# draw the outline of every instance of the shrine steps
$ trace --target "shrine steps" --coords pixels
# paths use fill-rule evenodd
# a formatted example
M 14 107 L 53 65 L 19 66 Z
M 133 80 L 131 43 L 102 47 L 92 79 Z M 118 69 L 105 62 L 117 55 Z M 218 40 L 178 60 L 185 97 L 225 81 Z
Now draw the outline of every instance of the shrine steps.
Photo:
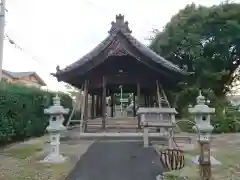
M 83 133 L 77 132 L 72 132 L 65 136 L 61 137 L 61 140 L 65 141 L 70 140 L 95 140 L 93 141 L 100 140 L 126 140 L 143 141 L 143 133 L 141 132 L 122 132 L 118 133 L 114 132 L 101 132 L 95 133 L 87 132 Z M 167 139 L 166 134 L 162 133 L 149 133 L 149 141 L 152 142 L 157 142 L 158 144 L 167 145 Z M 192 142 L 191 137 L 185 136 L 175 136 L 174 138 L 177 143 L 185 142 L 190 143 Z

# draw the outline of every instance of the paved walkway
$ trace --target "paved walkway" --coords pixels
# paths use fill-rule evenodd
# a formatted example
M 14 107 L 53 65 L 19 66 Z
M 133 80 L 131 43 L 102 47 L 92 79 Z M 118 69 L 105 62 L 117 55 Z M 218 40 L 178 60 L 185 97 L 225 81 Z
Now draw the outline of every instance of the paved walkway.
M 156 180 L 157 175 L 164 170 L 161 165 L 159 157 L 153 148 L 144 148 L 141 142 L 126 142 L 121 141 L 115 142 L 104 142 L 99 141 L 92 144 L 89 148 L 87 152 L 82 156 L 80 160 L 76 165 L 72 172 L 71 171 L 66 180 Z

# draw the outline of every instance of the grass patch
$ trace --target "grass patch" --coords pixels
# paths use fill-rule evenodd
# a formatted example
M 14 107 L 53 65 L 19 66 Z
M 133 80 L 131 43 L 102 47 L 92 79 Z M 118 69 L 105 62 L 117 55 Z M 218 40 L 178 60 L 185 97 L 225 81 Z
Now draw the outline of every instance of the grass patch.
M 26 145 L 23 147 L 14 148 L 10 148 L 7 152 L 8 155 L 18 159 L 26 159 L 26 158 L 34 155 L 38 152 L 42 151 L 43 149 L 44 148 L 40 145 L 37 144 L 33 145 Z

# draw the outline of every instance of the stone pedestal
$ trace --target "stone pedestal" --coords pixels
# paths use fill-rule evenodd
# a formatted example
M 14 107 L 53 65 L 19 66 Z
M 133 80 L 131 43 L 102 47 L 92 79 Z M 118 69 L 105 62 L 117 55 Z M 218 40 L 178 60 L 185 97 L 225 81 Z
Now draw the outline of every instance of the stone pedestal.
M 61 155 L 59 150 L 60 140 L 60 133 L 56 132 L 57 133 L 51 133 L 50 136 L 50 150 L 48 156 L 44 158 L 44 160 L 40 162 L 51 163 L 61 163 L 65 161 L 65 158 Z

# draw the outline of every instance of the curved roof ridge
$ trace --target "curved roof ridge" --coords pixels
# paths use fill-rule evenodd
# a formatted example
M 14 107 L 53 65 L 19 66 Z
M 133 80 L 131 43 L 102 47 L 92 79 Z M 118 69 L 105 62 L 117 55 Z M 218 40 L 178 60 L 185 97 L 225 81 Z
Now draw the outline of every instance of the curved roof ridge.
M 172 69 L 170 70 L 174 70 L 178 72 L 189 74 L 189 73 L 183 70 L 178 66 L 167 60 L 163 57 L 158 54 L 145 45 L 139 41 L 134 37 L 131 35 L 125 35 L 131 43 L 133 43 L 137 49 L 148 56 L 150 56 L 151 59 L 167 68 Z
M 89 60 L 93 58 L 93 57 L 98 55 L 100 51 L 101 51 L 111 42 L 112 38 L 112 36 L 110 35 L 108 35 L 107 38 L 106 38 L 99 44 L 88 53 L 80 58 L 75 62 L 69 65 L 63 69 L 59 70 L 62 72 L 74 69 L 79 66 L 83 64 Z

